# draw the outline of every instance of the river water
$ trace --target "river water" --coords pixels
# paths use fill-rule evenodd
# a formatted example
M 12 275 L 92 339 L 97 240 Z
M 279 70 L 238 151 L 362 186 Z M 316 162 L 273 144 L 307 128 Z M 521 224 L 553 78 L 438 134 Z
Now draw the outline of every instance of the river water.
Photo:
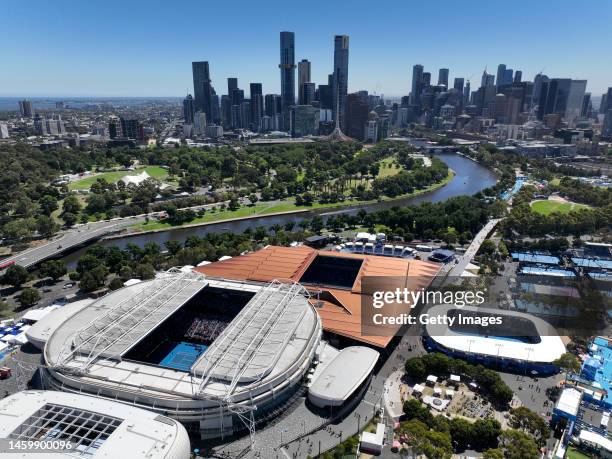
M 167 231 L 137 235 L 101 241 L 100 244 L 106 246 L 117 246 L 123 249 L 129 242 L 142 247 L 146 242 L 153 241 L 162 246 L 167 240 L 175 240 L 184 241 L 188 237 L 194 235 L 201 236 L 211 232 L 242 232 L 246 229 L 261 226 L 269 227 L 276 224 L 283 225 L 288 221 L 299 222 L 318 214 L 323 216 L 341 214 L 354 214 L 361 208 L 372 211 L 399 206 L 413 205 L 423 202 L 440 202 L 456 196 L 471 195 L 496 184 L 496 177 L 491 171 L 476 163 L 462 156 L 450 153 L 443 153 L 435 155 L 445 162 L 455 173 L 453 179 L 445 186 L 432 192 L 414 197 L 393 201 L 380 202 L 359 206 L 346 207 L 337 209 L 322 209 L 303 213 L 256 217 L 251 219 L 231 222 L 221 222 L 197 227 L 179 228 Z M 64 257 L 69 266 L 73 268 L 78 260 L 85 252 L 87 248 L 82 248 Z

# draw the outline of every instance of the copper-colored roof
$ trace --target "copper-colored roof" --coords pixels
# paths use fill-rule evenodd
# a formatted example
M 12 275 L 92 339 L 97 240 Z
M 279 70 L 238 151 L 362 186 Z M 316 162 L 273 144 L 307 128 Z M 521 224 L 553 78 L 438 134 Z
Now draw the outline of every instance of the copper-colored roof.
M 319 298 L 310 301 L 317 302 L 317 310 L 322 320 L 323 327 L 326 331 L 385 348 L 394 336 L 366 336 L 361 334 L 361 309 L 362 291 L 362 277 L 367 276 L 380 276 L 406 278 L 404 286 L 412 289 L 427 288 L 439 269 L 439 264 L 430 262 L 378 256 L 343 253 L 316 250 L 306 246 L 290 247 L 269 246 L 256 252 L 202 266 L 194 269 L 206 275 L 238 280 L 269 282 L 275 279 L 298 282 L 306 270 L 319 253 L 326 256 L 354 258 L 364 260 L 352 288 L 346 289 L 332 287 L 303 285 Z

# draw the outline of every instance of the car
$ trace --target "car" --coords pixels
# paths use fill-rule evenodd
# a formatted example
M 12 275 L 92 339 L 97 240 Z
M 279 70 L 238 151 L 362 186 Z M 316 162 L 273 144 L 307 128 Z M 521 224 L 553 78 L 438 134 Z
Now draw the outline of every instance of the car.
M 63 288 L 63 289 L 67 289 L 72 287 L 75 285 L 72 283 L 68 283 L 64 285 Z

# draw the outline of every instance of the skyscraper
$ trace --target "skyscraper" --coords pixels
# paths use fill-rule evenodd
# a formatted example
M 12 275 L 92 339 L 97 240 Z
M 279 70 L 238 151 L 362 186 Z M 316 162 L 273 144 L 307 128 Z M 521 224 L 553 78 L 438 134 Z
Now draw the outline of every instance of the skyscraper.
M 264 104 L 264 100 L 262 90 L 262 83 L 250 83 L 250 106 L 251 112 L 250 116 L 251 122 L 251 130 L 258 132 L 261 128 L 261 117 L 263 116 Z
M 279 63 L 281 82 L 281 95 L 283 115 L 288 120 L 289 108 L 295 104 L 295 40 L 293 32 L 284 31 L 280 33 L 280 65 Z
M 369 110 L 367 98 L 358 93 L 352 93 L 347 96 L 346 109 L 346 130 L 349 137 L 360 140 L 364 139 L 366 123 L 368 122 Z
M 231 78 L 227 78 L 227 82 L 228 92 L 227 94 L 231 99 L 233 91 L 238 89 L 238 79 L 234 77 L 229 77 Z
M 506 70 L 506 65 L 504 64 L 499 64 L 497 69 L 497 73 L 495 81 L 495 86 L 499 87 L 503 84 L 505 72 Z M 481 86 L 485 86 L 484 82 Z
M 194 120 L 194 112 L 195 114 L 194 105 L 194 99 L 189 93 L 183 101 L 183 110 L 184 124 L 193 124 Z
M 514 75 L 514 83 L 521 83 L 522 79 L 522 72 L 521 70 L 517 70 Z
M 421 92 L 423 85 L 423 71 L 424 69 L 422 65 L 418 64 L 413 66 L 412 85 L 410 97 L 410 101 L 411 105 L 420 105 L 420 98 Z
M 464 78 L 455 78 L 454 81 L 454 85 L 453 87 L 461 94 L 463 93 L 464 83 Z
M 345 118 L 346 101 L 348 86 L 348 70 L 349 48 L 349 35 L 336 35 L 334 39 L 334 82 L 332 90 L 333 92 L 333 106 L 332 108 L 334 120 L 337 120 L 341 129 L 345 128 L 344 116 Z
M 311 82 L 311 64 L 309 60 L 303 59 L 298 64 L 298 96 L 299 104 L 303 105 L 305 103 L 302 98 L 304 90 L 303 89 L 303 84 Z
M 192 62 L 192 67 L 194 91 L 194 111 L 202 111 L 206 114 L 207 120 L 212 120 L 212 89 L 209 71 L 209 63 L 206 61 L 200 61 L 198 62 Z
M 24 99 L 25 100 L 19 101 L 20 112 L 22 116 L 30 118 L 33 116 L 34 110 L 33 112 L 32 102 Z
M 448 88 L 449 69 L 447 68 L 443 68 L 439 69 L 438 83 L 436 84 L 445 86 Z

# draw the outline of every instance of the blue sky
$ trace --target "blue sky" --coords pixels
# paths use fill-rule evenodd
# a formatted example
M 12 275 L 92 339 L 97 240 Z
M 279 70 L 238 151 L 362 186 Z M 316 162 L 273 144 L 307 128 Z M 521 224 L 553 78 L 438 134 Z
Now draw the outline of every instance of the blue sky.
M 0 96 L 182 96 L 192 91 L 191 60 L 209 60 L 214 85 L 220 95 L 226 92 L 226 77 L 238 76 L 240 88 L 248 90 L 248 82 L 262 82 L 265 93 L 279 92 L 279 31 L 288 30 L 296 32 L 296 61 L 305 58 L 312 61 L 312 81 L 324 83 L 333 65 L 333 34 L 350 34 L 349 92 L 363 89 L 392 96 L 408 94 L 413 64 L 422 63 L 436 81 L 439 67 L 450 67 L 450 80 L 457 76 L 471 78 L 473 88 L 478 85 L 485 65 L 493 74 L 499 62 L 523 71 L 523 79 L 531 79 L 539 70 L 552 77 L 584 78 L 588 80 L 587 90 L 598 96 L 612 83 L 612 0 L 569 1 L 565 0 L 499 2 L 495 0 L 435 1 L 398 0 L 306 1 L 295 2 L 270 0 L 242 1 L 78 0 L 27 0 L 3 2 L 0 18 Z

